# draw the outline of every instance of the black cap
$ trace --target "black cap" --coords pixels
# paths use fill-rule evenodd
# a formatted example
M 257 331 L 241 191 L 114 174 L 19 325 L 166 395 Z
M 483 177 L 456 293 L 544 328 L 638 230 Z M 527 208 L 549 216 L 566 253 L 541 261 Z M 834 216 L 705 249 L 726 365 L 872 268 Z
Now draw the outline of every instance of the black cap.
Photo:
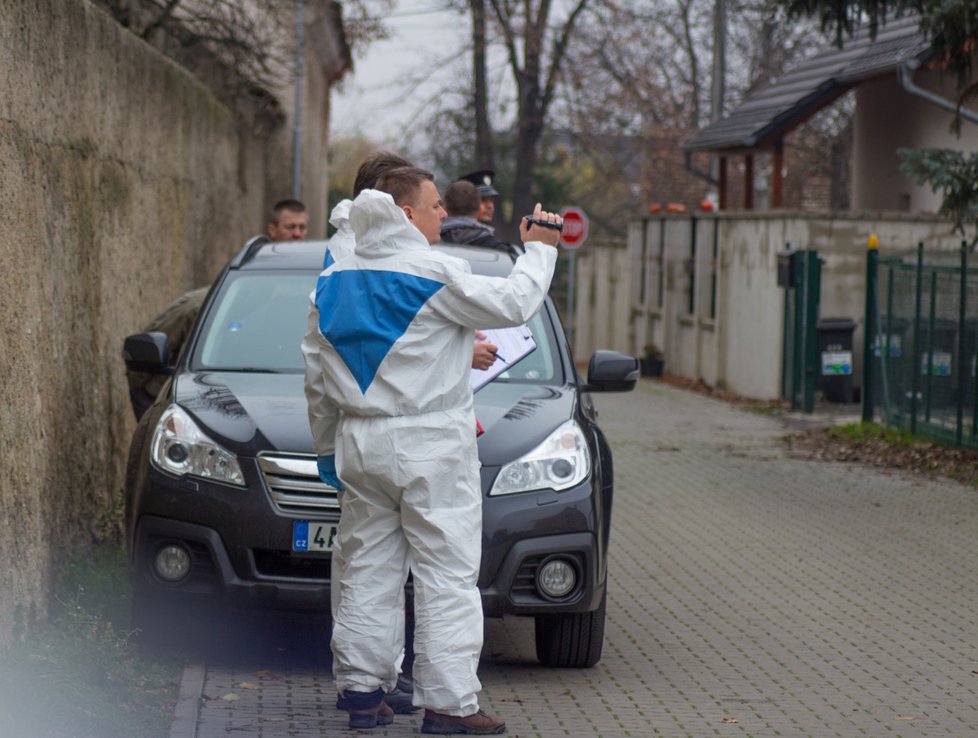
M 493 170 L 484 169 L 473 172 L 460 176 L 458 180 L 463 180 L 468 181 L 475 185 L 482 197 L 498 196 L 499 192 L 493 188 L 492 184 L 495 174 Z

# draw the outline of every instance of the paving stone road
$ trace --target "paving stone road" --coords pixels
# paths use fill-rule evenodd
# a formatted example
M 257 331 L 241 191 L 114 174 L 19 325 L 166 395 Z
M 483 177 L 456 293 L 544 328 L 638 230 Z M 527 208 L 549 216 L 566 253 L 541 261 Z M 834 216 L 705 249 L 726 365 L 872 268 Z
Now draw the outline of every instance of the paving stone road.
M 615 449 L 616 493 L 611 551 L 608 622 L 603 660 L 591 670 L 547 670 L 535 664 L 532 622 L 514 618 L 489 621 L 481 670 L 483 707 L 506 718 L 509 735 L 522 738 L 770 736 L 855 737 L 978 736 L 978 492 L 952 482 L 913 479 L 856 466 L 792 458 L 783 442 L 783 422 L 646 380 L 631 394 L 597 396 L 600 420 Z M 259 619 L 216 633 L 203 663 L 187 669 L 171 738 L 350 736 L 345 713 L 336 712 L 323 623 L 300 617 Z M 394 725 L 369 732 L 380 737 L 418 735 L 421 718 L 399 715 Z

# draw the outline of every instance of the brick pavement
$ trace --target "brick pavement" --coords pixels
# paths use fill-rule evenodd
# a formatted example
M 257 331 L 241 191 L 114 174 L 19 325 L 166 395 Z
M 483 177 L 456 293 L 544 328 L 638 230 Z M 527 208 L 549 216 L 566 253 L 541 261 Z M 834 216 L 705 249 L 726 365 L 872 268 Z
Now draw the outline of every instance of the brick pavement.
M 547 670 L 535 664 L 532 622 L 514 618 L 489 622 L 482 666 L 483 706 L 507 719 L 509 735 L 521 738 L 767 736 L 855 737 L 978 736 L 978 492 L 953 483 L 921 481 L 855 466 L 790 458 L 782 441 L 783 425 L 776 420 L 644 380 L 633 394 L 597 396 L 601 424 L 614 444 L 617 485 L 611 548 L 609 616 L 603 660 L 591 670 Z M 189 667 L 171 738 L 349 736 L 344 713 L 336 712 L 322 625 L 294 618 L 286 625 L 257 621 L 242 633 L 217 633 L 206 666 Z M 370 733 L 381 736 L 417 735 L 420 716 L 398 716 L 394 725 Z

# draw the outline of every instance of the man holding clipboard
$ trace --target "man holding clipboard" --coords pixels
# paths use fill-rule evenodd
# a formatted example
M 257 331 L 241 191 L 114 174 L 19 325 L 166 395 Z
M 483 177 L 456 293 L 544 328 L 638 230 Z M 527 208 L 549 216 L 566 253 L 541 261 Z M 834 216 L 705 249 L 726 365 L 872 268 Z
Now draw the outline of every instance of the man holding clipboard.
M 508 328 L 488 329 L 479 332 L 485 337 L 481 339 L 495 347 L 493 351 L 496 361 L 486 369 L 472 369 L 470 379 L 473 392 L 476 392 L 536 349 L 536 343 L 530 330 L 525 324 L 517 327 Z
M 388 171 L 373 190 L 366 190 L 356 198 L 349 216 L 357 239 L 355 253 L 324 271 L 312 296 L 307 335 L 301 347 L 306 360 L 306 391 L 312 432 L 321 474 L 343 492 L 338 541 L 346 559 L 332 640 L 337 686 L 349 706 L 351 728 L 371 728 L 394 720 L 382 699 L 396 682 L 396 662 L 402 638 L 397 632 L 407 560 L 415 580 L 415 705 L 426 708 L 421 733 L 497 734 L 505 730 L 504 722 L 479 710 L 477 667 L 482 645 L 482 605 L 477 583 L 481 553 L 482 496 L 469 371 L 471 367 L 473 330 L 481 326 L 521 326 L 541 308 L 553 275 L 561 217 L 539 207 L 520 226 L 526 249 L 507 278 L 473 275 L 466 263 L 428 248 L 438 240 L 445 213 L 431 174 L 411 167 Z

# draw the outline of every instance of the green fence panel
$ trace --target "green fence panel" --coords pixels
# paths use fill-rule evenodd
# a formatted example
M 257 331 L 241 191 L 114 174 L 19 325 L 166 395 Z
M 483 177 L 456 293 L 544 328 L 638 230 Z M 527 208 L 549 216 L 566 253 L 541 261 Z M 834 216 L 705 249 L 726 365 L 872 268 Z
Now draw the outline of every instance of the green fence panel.
M 869 358 L 865 378 L 863 419 L 877 417 L 884 423 L 955 444 L 978 448 L 978 274 L 978 270 L 969 268 L 967 247 L 964 243 L 955 264 L 945 256 L 930 254 L 925 260 L 922 245 L 913 259 L 880 258 L 876 285 L 870 286 L 871 257 L 867 263 L 867 293 L 865 325 L 872 326 L 873 338 L 867 340 Z

